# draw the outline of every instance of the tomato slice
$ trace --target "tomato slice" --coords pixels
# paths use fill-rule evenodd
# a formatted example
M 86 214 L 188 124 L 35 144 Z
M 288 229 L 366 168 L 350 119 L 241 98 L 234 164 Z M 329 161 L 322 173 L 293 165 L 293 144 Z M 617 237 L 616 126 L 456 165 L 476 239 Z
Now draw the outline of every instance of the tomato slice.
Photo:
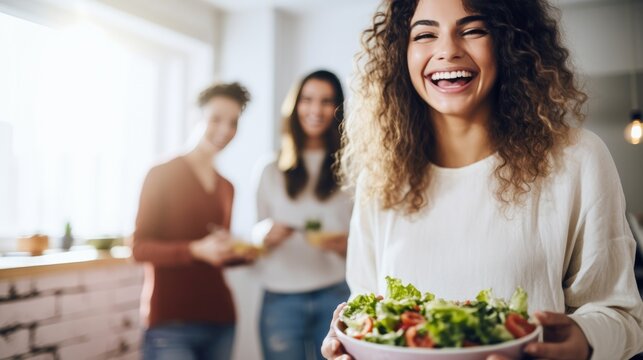
M 359 332 L 358 333 L 353 335 L 354 338 L 359 339 L 363 339 L 373 328 L 373 320 L 369 317 L 371 316 L 365 316 L 363 320 L 362 321 L 362 325 Z
M 405 329 L 426 322 L 426 319 L 420 314 L 416 312 L 410 311 L 405 311 L 405 312 L 401 314 L 400 318 L 401 320 L 401 324 L 400 328 Z
M 536 326 L 530 323 L 524 318 L 520 315 L 516 313 L 508 313 L 505 323 L 505 326 L 510 333 L 516 338 L 520 338 L 525 336 L 529 334 L 535 330 Z
M 414 326 L 409 328 L 405 331 L 405 335 L 406 343 L 408 347 L 415 347 L 432 348 L 434 347 L 434 343 L 428 334 L 421 335 L 418 331 L 417 326 Z

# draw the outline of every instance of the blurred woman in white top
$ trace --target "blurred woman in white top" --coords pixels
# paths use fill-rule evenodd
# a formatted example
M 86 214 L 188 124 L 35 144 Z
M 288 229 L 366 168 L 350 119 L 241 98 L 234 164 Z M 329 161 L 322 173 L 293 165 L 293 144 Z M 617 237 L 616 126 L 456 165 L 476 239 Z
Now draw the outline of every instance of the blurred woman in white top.
M 284 104 L 284 120 L 282 144 L 278 157 L 263 167 L 258 180 L 257 197 L 257 223 L 253 232 L 253 238 L 268 249 L 268 255 L 256 265 L 265 291 L 261 312 L 260 326 L 262 349 L 266 360 L 311 359 L 320 358 L 319 350 L 336 304 L 349 298 L 349 290 L 345 280 L 345 258 L 352 203 L 351 197 L 340 189 L 333 171 L 340 142 L 339 126 L 343 119 L 343 93 L 339 79 L 331 72 L 320 70 L 308 75 L 294 87 Z M 323 232 L 335 234 L 320 242 L 307 242 L 306 225 L 312 222 L 317 223 Z

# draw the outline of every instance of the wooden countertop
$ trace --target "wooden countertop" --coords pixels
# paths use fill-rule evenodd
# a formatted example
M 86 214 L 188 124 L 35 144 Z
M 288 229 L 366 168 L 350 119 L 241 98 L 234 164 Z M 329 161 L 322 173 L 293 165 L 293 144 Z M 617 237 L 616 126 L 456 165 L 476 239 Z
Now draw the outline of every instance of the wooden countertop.
M 123 264 L 131 261 L 131 249 L 126 246 L 118 246 L 114 247 L 110 250 L 97 250 L 91 247 L 85 246 L 73 248 L 71 251 L 51 251 L 40 256 L 34 256 L 14 254 L 6 254 L 0 257 L 0 280 L 22 277 L 35 276 L 42 274 L 49 274 L 60 271 L 80 270 L 92 267 L 110 265 Z

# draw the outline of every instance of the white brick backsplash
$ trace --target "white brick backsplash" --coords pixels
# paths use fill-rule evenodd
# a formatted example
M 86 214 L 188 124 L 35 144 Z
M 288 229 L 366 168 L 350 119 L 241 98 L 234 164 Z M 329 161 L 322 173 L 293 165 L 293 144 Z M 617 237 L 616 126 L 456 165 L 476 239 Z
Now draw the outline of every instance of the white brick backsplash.
M 142 285 L 138 284 L 136 285 L 132 285 L 125 287 L 116 289 L 115 294 L 115 304 L 124 304 L 139 301 L 141 294 L 142 289 Z
M 55 360 L 55 358 L 53 354 L 51 353 L 43 353 L 45 354 L 40 354 L 32 356 L 25 357 L 24 359 L 27 360 Z
M 123 280 L 128 281 L 128 280 L 137 279 L 141 278 L 141 273 L 139 269 L 142 265 L 140 264 L 132 263 L 127 266 L 123 266 L 115 267 L 114 270 L 115 276 L 117 276 L 119 280 Z
M 3 314 L 0 318 L 0 328 L 8 327 L 8 326 L 33 322 L 51 318 L 55 315 L 55 296 L 47 296 L 45 297 L 31 298 L 23 300 L 11 301 L 3 303 L 0 303 L 0 313 Z
M 140 313 L 138 309 L 133 309 L 131 310 L 127 310 L 113 314 L 110 319 L 110 328 L 116 331 L 126 331 L 132 329 L 140 329 Z
M 14 358 L 40 360 L 50 360 L 54 359 L 67 360 L 140 359 L 141 354 L 140 349 L 143 330 L 138 307 L 143 284 L 143 266 L 136 264 L 124 264 L 113 266 L 92 268 L 88 270 L 63 272 L 39 277 L 31 277 L 0 281 L 0 299 L 8 299 L 12 286 L 19 298 L 8 301 L 0 302 L 0 329 L 18 326 L 16 331 L 5 337 L 0 337 L 0 359 Z M 51 353 L 41 353 L 29 354 L 32 350 L 49 351 L 51 346 Z M 127 344 L 127 352 L 122 354 L 122 343 Z
M 132 329 L 128 331 L 121 332 L 119 338 L 123 339 L 129 346 L 130 349 L 135 348 L 139 348 L 142 343 L 143 335 L 143 331 L 142 329 L 136 328 L 137 329 Z
M 23 278 L 15 280 L 4 280 L 0 281 L 0 298 L 9 298 L 10 293 L 12 287 L 18 296 L 25 296 L 31 294 L 33 290 L 33 280 L 28 278 Z
M 91 306 L 88 294 L 84 293 L 80 293 L 76 294 L 63 294 L 58 296 L 59 307 L 60 315 L 65 316 L 81 312 L 85 312 L 92 307 Z
M 0 336 L 0 358 L 2 359 L 25 353 L 29 351 L 29 329 L 22 329 L 5 336 Z
M 122 344 L 126 344 L 126 353 L 134 349 L 139 349 L 141 344 L 142 338 L 142 329 L 135 329 L 126 332 L 122 332 L 117 335 L 110 340 L 107 345 L 108 352 L 112 354 L 120 354 Z
M 115 357 L 115 359 L 122 360 L 139 360 L 143 357 L 139 349 L 132 351 L 125 354 Z
M 109 270 L 113 267 L 107 267 L 105 268 L 91 269 L 83 271 L 80 275 L 80 282 L 84 285 L 86 289 L 90 290 L 99 289 L 112 289 L 118 286 L 118 282 L 117 279 L 114 279 Z
M 0 280 L 0 298 L 8 298 L 9 294 L 9 290 L 11 285 L 8 281 L 5 280 L 5 281 Z
M 115 290 L 114 289 L 110 290 L 104 290 L 92 291 L 88 293 L 88 300 L 93 308 L 96 309 L 108 308 L 115 303 Z
M 85 286 L 88 291 L 105 290 L 109 290 L 128 286 L 129 285 L 142 285 L 143 281 L 143 270 L 141 265 L 135 264 L 129 264 L 115 267 L 109 267 L 101 269 L 94 269 L 81 273 L 81 283 Z
M 109 290 L 103 290 L 72 294 L 62 294 L 58 297 L 60 314 L 64 317 L 68 315 L 86 312 L 88 311 L 94 313 L 98 311 L 105 311 L 109 310 L 114 301 L 116 289 Z
M 36 278 L 35 283 L 35 289 L 41 293 L 52 291 L 63 290 L 69 288 L 76 288 L 80 286 L 80 278 L 79 273 L 75 272 L 68 272 L 61 275 L 49 276 L 45 276 Z
M 95 358 L 105 353 L 107 349 L 107 340 L 101 337 L 93 337 L 85 342 L 75 344 L 67 346 L 62 346 L 58 348 L 58 354 L 60 359 L 63 360 L 90 359 Z
M 133 285 L 137 284 L 142 285 L 144 279 L 143 268 L 142 266 L 138 265 L 134 266 L 129 267 L 129 272 L 128 272 L 126 277 L 120 280 L 120 284 L 124 286 L 127 285 Z
M 34 283 L 34 279 L 28 278 L 21 278 L 14 281 L 13 284 L 15 290 L 17 295 L 19 296 L 23 296 L 31 294 L 33 292 L 35 284 Z
M 53 322 L 39 326 L 35 331 L 34 341 L 34 345 L 39 347 L 56 344 L 81 337 L 87 338 L 91 337 L 95 334 L 105 332 L 109 327 L 109 316 L 106 312 L 100 314 L 69 320 L 64 319 L 59 322 Z

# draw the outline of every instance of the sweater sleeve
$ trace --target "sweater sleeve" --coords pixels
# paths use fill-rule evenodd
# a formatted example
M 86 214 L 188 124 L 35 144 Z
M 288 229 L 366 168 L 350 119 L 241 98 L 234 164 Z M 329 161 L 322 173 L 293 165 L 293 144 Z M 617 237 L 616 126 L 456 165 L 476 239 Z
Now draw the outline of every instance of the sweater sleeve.
M 258 177 L 256 177 L 255 185 L 256 215 L 256 223 L 253 227 L 252 232 L 252 241 L 256 244 L 262 244 L 265 237 L 272 227 L 271 212 L 271 195 L 274 191 L 272 179 L 272 173 L 269 165 L 268 165 L 258 172 Z
M 577 228 L 568 269 L 563 284 L 567 309 L 573 311 L 572 318 L 581 327 L 593 349 L 592 359 L 628 359 L 643 350 L 643 302 L 638 291 L 633 270 L 634 255 L 636 245 L 625 217 L 625 200 L 616 168 L 607 149 L 597 137 L 591 155 L 582 172 L 580 188 L 580 220 Z
M 162 215 L 163 208 L 167 205 L 163 203 L 164 186 L 162 173 L 156 168 L 150 171 L 145 179 L 140 198 L 139 208 L 137 216 L 135 230 L 132 241 L 132 253 L 135 260 L 141 262 L 149 262 L 157 266 L 178 266 L 191 264 L 194 260 L 189 250 L 189 241 L 171 242 L 166 242 L 158 238 L 158 233 L 163 220 Z
M 373 234 L 376 232 L 374 218 L 376 210 L 375 205 L 372 201 L 363 199 L 363 195 L 358 184 L 350 225 L 348 241 L 346 279 L 351 291 L 351 298 L 357 295 L 365 293 L 377 293 L 377 276 L 376 256 L 374 248 L 375 239 Z

